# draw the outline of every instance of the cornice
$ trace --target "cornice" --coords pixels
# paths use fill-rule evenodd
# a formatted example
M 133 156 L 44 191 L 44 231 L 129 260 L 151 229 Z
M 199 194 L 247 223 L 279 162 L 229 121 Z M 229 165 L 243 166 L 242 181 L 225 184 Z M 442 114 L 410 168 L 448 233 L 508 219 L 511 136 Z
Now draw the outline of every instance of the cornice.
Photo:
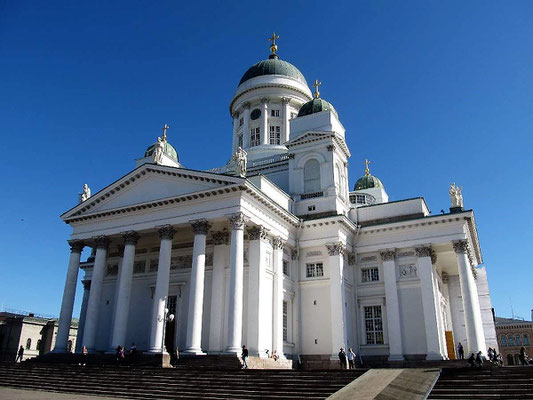
M 334 141 L 342 151 L 348 159 L 351 155 L 351 154 L 344 140 L 338 135 L 333 131 L 312 131 L 312 130 L 302 135 L 287 143 L 284 145 L 289 149 L 299 145 L 321 141 L 323 140 L 330 139 Z M 333 148 L 331 151 L 335 149 Z
M 338 215 L 319 219 L 303 221 L 302 228 L 312 228 L 338 224 L 343 226 L 348 229 L 351 233 L 355 234 L 357 231 L 357 225 L 350 220 L 344 215 Z

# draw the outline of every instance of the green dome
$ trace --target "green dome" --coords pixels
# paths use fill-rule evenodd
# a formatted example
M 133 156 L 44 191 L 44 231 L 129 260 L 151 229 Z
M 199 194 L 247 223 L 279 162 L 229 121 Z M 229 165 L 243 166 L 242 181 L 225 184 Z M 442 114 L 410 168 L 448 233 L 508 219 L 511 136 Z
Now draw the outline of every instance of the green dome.
M 304 104 L 299 110 L 298 117 L 306 116 L 311 114 L 331 110 L 338 118 L 338 115 L 334 107 L 328 102 L 322 99 L 318 98 L 314 98 L 314 99 Z
M 239 86 L 246 81 L 259 76 L 270 75 L 283 75 L 295 79 L 307 87 L 307 83 L 302 73 L 293 65 L 285 61 L 281 60 L 275 55 L 271 55 L 269 59 L 263 60 L 250 67 L 242 77 L 239 83 Z
M 169 143 L 166 141 L 164 141 L 164 154 L 170 158 L 174 161 L 178 163 L 179 162 L 179 158 L 177 152 L 173 146 Z M 155 143 L 150 146 L 147 149 L 145 153 L 144 157 L 147 157 L 153 155 L 154 150 L 157 143 Z
M 362 177 L 355 183 L 354 190 L 361 190 L 380 187 L 384 187 L 381 181 L 376 177 L 370 174 L 367 174 Z

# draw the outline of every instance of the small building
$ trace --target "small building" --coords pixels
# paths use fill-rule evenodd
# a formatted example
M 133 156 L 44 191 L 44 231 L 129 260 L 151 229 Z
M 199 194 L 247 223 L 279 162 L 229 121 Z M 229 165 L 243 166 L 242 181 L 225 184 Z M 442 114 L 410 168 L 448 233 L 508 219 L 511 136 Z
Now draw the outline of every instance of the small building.
M 495 320 L 495 327 L 499 345 L 500 351 L 504 361 L 504 365 L 520 365 L 519 356 L 521 347 L 524 346 L 528 355 L 533 355 L 533 347 L 532 343 L 533 333 L 533 321 L 528 321 L 520 319 L 496 317 Z
M 6 362 L 15 361 L 19 347 L 22 346 L 24 350 L 23 360 L 35 357 L 39 355 L 45 354 L 54 349 L 58 326 L 58 319 L 41 317 L 31 313 L 23 314 L 7 312 L 0 312 L 0 362 Z M 67 346 L 69 351 L 74 351 L 76 337 L 78 328 L 76 320 L 71 325 Z

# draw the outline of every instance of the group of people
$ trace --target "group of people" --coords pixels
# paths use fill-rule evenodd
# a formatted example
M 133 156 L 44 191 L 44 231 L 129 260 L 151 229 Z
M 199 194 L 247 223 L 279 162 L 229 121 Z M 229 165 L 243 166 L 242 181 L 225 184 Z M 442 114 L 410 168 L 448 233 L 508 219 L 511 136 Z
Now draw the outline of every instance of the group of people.
M 343 347 L 341 347 L 339 352 L 338 355 L 341 369 L 355 369 L 356 354 L 353 352 L 352 348 L 348 348 L 348 352 L 345 351 Z

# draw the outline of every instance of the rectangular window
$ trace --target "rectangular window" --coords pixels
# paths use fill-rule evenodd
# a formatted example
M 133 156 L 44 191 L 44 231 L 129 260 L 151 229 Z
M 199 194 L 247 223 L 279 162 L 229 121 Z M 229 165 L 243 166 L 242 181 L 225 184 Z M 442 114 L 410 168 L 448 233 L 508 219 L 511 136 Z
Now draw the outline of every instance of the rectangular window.
M 158 259 L 153 259 L 151 260 L 150 261 L 149 268 L 149 272 L 154 272 L 158 270 Z
M 289 262 L 287 260 L 283 260 L 283 274 L 287 276 L 290 276 L 289 269 Z
M 288 302 L 284 301 L 283 302 L 283 339 L 286 343 L 288 340 Z
M 168 296 L 167 305 L 168 310 L 168 315 L 173 314 L 175 317 L 176 312 L 177 296 Z
M 270 126 L 270 144 L 273 145 L 278 145 L 282 142 L 280 140 L 281 134 L 281 127 L 279 126 Z
M 362 274 L 362 282 L 370 282 L 379 281 L 379 270 L 376 266 L 371 268 L 364 268 L 361 270 Z
M 146 261 L 142 260 L 144 261 L 138 261 L 134 263 L 134 268 L 133 272 L 134 274 L 139 273 L 144 273 L 145 271 L 145 269 Z
M 250 146 L 252 147 L 257 146 L 261 144 L 260 133 L 260 127 L 256 127 L 258 128 L 253 128 L 251 129 Z
M 243 125 L 244 120 L 245 119 L 241 118 L 239 120 L 239 127 Z
M 323 276 L 323 264 L 321 263 L 308 263 L 306 266 L 306 277 L 308 278 L 315 277 L 319 277 Z
M 238 146 L 241 147 L 243 146 L 243 138 L 242 134 L 239 134 L 238 137 Z
M 274 109 L 272 109 L 271 112 L 271 116 L 274 117 L 279 117 L 280 115 L 280 110 Z
M 382 313 L 381 306 L 368 306 L 364 308 L 365 325 L 366 335 L 366 344 L 384 344 L 383 332 Z

